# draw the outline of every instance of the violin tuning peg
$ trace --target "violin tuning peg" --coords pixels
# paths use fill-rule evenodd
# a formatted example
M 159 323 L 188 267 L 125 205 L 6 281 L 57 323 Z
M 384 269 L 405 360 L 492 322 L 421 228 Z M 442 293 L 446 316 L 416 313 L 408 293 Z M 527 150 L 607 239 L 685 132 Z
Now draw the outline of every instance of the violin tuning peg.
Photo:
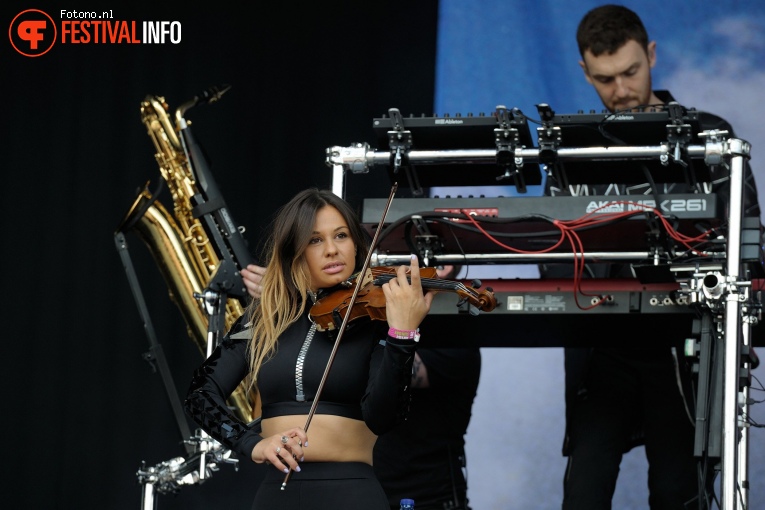
M 469 306 L 468 309 L 470 315 L 473 316 L 477 316 L 480 314 L 480 310 L 477 308 L 473 306 Z
M 495 292 L 494 291 L 492 287 L 487 287 L 486 290 L 487 291 L 491 293 Z
M 466 304 L 467 303 L 467 299 L 466 298 L 462 298 L 457 302 L 456 306 L 459 307 L 460 307 Z
M 472 288 L 476 289 L 480 288 L 482 284 L 481 280 L 477 279 L 473 279 L 471 283 Z

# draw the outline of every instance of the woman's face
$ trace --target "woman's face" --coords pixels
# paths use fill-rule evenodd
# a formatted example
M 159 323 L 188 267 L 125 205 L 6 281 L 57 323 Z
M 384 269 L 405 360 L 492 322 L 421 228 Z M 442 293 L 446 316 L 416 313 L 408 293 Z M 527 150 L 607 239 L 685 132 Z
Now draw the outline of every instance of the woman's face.
M 336 208 L 332 206 L 325 206 L 317 212 L 312 234 L 305 252 L 305 258 L 311 278 L 311 288 L 315 293 L 318 289 L 331 287 L 347 279 L 352 275 L 355 268 L 356 245 L 353 241 L 346 221 Z

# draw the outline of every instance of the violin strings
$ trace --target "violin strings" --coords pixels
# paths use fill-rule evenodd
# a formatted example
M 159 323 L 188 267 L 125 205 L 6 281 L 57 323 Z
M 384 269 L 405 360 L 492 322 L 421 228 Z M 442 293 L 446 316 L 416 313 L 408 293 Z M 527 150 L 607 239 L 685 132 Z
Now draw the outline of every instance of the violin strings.
M 421 278 L 421 283 L 424 287 L 437 290 L 439 289 L 452 290 L 461 290 L 465 292 L 472 290 L 465 286 L 462 282 L 458 282 L 446 280 L 427 278 Z M 379 286 L 392 280 L 397 275 L 389 274 L 385 274 L 383 275 L 378 275 L 374 283 Z M 408 281 L 411 281 L 409 277 L 407 277 Z

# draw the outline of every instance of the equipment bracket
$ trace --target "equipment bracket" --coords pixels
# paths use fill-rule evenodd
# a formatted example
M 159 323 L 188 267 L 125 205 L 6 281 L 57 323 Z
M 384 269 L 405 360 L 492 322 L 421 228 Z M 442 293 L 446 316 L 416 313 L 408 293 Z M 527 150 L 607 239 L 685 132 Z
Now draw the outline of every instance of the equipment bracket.
M 667 110 L 671 123 L 667 125 L 667 129 L 668 141 L 670 149 L 674 154 L 674 161 L 682 166 L 687 168 L 688 164 L 683 160 L 684 150 L 692 138 L 691 125 L 686 122 L 684 118 L 684 109 L 678 102 L 671 102 L 667 104 Z M 662 163 L 666 166 L 669 162 L 662 160 Z
M 389 113 L 391 121 L 391 130 L 388 131 L 389 146 L 391 151 L 391 164 L 393 168 L 393 173 L 397 174 L 399 169 L 403 168 L 406 174 L 410 189 L 415 196 L 420 196 L 424 193 L 419 183 L 415 169 L 409 162 L 408 153 L 413 144 L 412 132 L 405 128 L 403 118 L 400 112 L 397 108 L 390 108 Z
M 553 125 L 553 120 L 555 113 L 548 104 L 541 103 L 536 105 L 540 116 L 541 126 L 537 128 L 539 149 L 539 163 L 547 165 L 553 165 L 557 160 L 557 151 L 561 141 L 561 135 L 560 128 Z
M 522 157 L 516 157 L 516 149 L 520 144 L 520 139 L 518 129 L 512 126 L 512 119 L 516 116 L 520 115 L 520 111 L 516 108 L 510 111 L 503 105 L 497 105 L 496 110 L 496 115 L 498 127 L 494 129 L 496 149 L 497 149 L 496 158 L 497 165 L 504 169 L 504 173 L 497 177 L 497 181 L 509 179 L 513 179 L 514 184 L 520 193 L 526 193 L 526 183 L 522 173 L 523 161 Z M 516 166 L 513 170 L 509 169 L 512 165 Z

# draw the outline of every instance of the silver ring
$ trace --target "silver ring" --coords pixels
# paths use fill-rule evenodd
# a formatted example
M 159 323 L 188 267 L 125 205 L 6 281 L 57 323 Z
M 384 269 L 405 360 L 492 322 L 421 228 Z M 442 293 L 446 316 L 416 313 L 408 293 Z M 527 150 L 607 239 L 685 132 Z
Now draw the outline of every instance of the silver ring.
M 288 443 L 289 439 L 288 437 L 283 435 L 282 437 L 281 435 L 281 440 L 282 444 L 286 445 Z
M 275 451 L 277 455 L 280 453 L 281 449 L 281 447 L 276 447 Z

